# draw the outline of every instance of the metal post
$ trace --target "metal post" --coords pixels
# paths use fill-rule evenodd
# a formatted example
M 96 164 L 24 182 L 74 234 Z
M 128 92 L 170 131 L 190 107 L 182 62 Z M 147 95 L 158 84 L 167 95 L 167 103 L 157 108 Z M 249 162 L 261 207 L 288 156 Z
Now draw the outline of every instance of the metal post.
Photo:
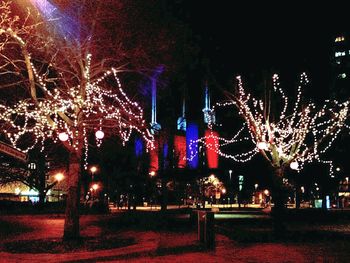
M 201 245 L 202 245 L 207 249 L 214 249 L 215 247 L 215 241 L 214 220 L 214 214 L 213 212 L 205 211 L 198 211 L 198 239 Z

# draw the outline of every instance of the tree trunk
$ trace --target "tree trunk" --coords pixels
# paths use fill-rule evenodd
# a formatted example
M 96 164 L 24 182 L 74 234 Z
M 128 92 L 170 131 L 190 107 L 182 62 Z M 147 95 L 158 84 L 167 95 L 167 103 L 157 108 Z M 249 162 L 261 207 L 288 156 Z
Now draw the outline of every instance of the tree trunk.
M 167 205 L 168 197 L 167 186 L 166 184 L 167 182 L 164 177 L 163 179 L 162 177 L 161 182 L 161 211 L 166 211 L 167 209 Z
M 324 192 L 322 192 L 322 209 L 323 211 L 327 211 L 327 194 Z
M 45 191 L 44 189 L 40 189 L 39 194 L 39 207 L 43 207 L 43 206 L 45 202 L 46 192 L 43 191 Z
M 286 192 L 283 186 L 283 181 L 284 169 L 280 167 L 276 167 L 278 168 L 274 168 L 274 171 L 272 181 L 272 189 L 271 189 L 273 201 L 274 201 L 274 206 L 272 210 L 273 221 L 274 225 L 274 230 L 276 237 L 280 237 L 284 235 L 286 231 L 285 220 L 285 215 L 286 209 L 285 205 L 286 199 Z
M 80 235 L 79 222 L 79 215 L 80 193 L 80 178 L 81 174 L 80 155 L 75 152 L 71 152 L 69 159 L 70 163 L 69 164 L 69 169 L 67 178 L 68 182 L 68 191 L 67 195 L 65 215 L 64 233 L 63 240 L 72 240 L 79 239 Z
M 301 191 L 299 185 L 297 185 L 295 192 L 295 208 L 298 209 L 300 208 L 301 200 Z
M 39 208 L 42 208 L 44 205 L 47 192 L 46 191 L 46 160 L 45 155 L 39 152 L 38 154 L 37 152 L 37 171 L 36 171 L 38 178 L 38 182 L 37 180 L 38 185 L 37 190 L 38 188 L 39 196 Z

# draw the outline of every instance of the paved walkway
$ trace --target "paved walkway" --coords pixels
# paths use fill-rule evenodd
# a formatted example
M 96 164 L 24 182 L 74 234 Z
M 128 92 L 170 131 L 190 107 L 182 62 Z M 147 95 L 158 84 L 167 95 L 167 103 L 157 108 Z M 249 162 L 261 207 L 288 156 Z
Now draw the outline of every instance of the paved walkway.
M 211 251 L 205 251 L 201 250 L 197 243 L 197 237 L 195 232 L 183 233 L 172 232 L 138 231 L 132 230 L 119 233 L 123 238 L 131 237 L 135 238 L 136 244 L 124 247 L 111 249 L 92 251 L 73 252 L 58 254 L 45 253 L 37 254 L 0 252 L 0 262 L 43 262 L 47 263 L 54 262 L 182 262 L 180 263 L 189 262 L 262 262 L 296 262 L 300 263 L 305 262 L 350 262 L 350 261 L 343 261 L 350 259 L 349 254 L 330 254 L 327 250 L 327 246 L 322 247 L 317 244 L 273 243 L 248 243 L 244 244 L 233 241 L 223 235 L 217 234 L 216 237 L 217 245 L 215 250 Z M 0 244 L 11 241 L 28 240 L 33 240 L 45 238 L 60 238 L 63 230 L 63 219 L 60 215 L 59 217 L 39 215 L 41 216 L 12 216 L 0 217 L 0 220 L 11 222 L 26 226 L 29 230 L 27 232 L 15 235 L 9 235 L 1 239 Z M 102 228 L 93 223 L 99 220 L 103 220 L 104 216 L 81 216 L 81 232 L 83 236 L 97 236 L 104 232 Z

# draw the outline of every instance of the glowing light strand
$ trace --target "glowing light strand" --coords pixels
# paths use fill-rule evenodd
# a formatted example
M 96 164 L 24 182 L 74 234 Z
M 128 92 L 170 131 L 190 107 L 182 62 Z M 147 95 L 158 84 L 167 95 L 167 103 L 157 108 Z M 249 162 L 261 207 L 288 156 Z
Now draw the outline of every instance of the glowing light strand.
M 216 107 L 227 107 L 233 105 L 238 109 L 239 113 L 245 121 L 245 125 L 230 139 L 226 139 L 219 137 L 214 137 L 213 133 L 208 136 L 215 138 L 219 145 L 211 145 L 205 144 L 205 136 L 192 143 L 199 143 L 210 149 L 215 151 L 220 155 L 226 158 L 230 158 L 238 162 L 247 162 L 259 152 L 263 154 L 271 163 L 273 167 L 288 166 L 293 162 L 293 168 L 299 171 L 303 168 L 305 164 L 314 160 L 329 165 L 330 169 L 330 175 L 333 176 L 333 163 L 329 160 L 322 160 L 320 155 L 326 152 L 332 145 L 341 131 L 342 127 L 350 129 L 349 125 L 345 124 L 349 113 L 349 101 L 341 103 L 335 100 L 333 101 L 327 100 L 320 110 L 316 110 L 316 104 L 310 103 L 303 106 L 301 102 L 302 92 L 302 87 L 309 83 L 306 73 L 302 73 L 300 77 L 300 81 L 298 86 L 296 100 L 290 115 L 287 115 L 289 101 L 283 90 L 280 86 L 278 74 L 274 74 L 272 79 L 274 91 L 281 96 L 283 103 L 282 108 L 277 119 L 266 115 L 265 106 L 263 102 L 246 93 L 240 75 L 236 78 L 238 86 L 238 94 L 233 97 L 232 101 L 217 104 Z M 223 153 L 224 146 L 247 141 L 249 138 L 253 144 L 254 148 L 243 153 L 235 154 Z M 249 133 L 249 137 L 238 138 L 244 131 Z M 257 145 L 262 143 L 266 146 L 258 148 Z M 194 156 L 199 153 L 195 151 L 191 151 Z M 210 122 L 207 127 L 212 128 L 213 126 Z M 271 119 L 278 120 L 275 123 L 270 121 Z M 309 136 L 313 138 L 310 144 Z

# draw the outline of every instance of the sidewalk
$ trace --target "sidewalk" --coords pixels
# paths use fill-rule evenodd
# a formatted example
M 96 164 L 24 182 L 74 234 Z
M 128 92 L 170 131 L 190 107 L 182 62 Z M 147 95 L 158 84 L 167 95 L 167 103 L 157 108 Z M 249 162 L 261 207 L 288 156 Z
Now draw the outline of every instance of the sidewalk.
M 306 262 L 350 262 L 350 255 L 347 245 L 350 243 L 345 240 L 322 240 L 315 242 L 268 242 L 263 240 L 259 242 L 238 242 L 227 237 L 223 231 L 216 235 L 216 249 L 212 251 L 205 251 L 197 244 L 197 234 L 195 230 L 182 231 L 161 229 L 153 231 L 149 230 L 125 229 L 111 231 L 105 227 L 104 220 L 108 219 L 108 215 L 100 216 L 81 216 L 81 235 L 94 237 L 108 235 L 113 235 L 123 238 L 133 238 L 136 242 L 127 246 L 110 249 L 101 249 L 93 251 L 88 250 L 63 253 L 13 253 L 0 251 L 0 262 L 43 262 L 47 263 L 56 262 L 179 262 L 183 263 L 190 262 L 246 262 L 255 263 L 268 262 L 272 263 L 289 262 L 301 263 Z M 28 229 L 22 232 L 0 237 L 0 249 L 5 242 L 31 241 L 43 239 L 60 240 L 63 228 L 63 216 L 34 215 L 29 216 L 2 216 L 0 220 L 26 226 Z M 229 230 L 239 232 L 239 228 L 232 226 Z M 345 230 L 345 226 L 341 226 L 341 229 Z
M 295 248 L 286 245 L 274 244 L 264 244 L 249 246 L 243 246 L 238 245 L 221 235 L 217 235 L 217 246 L 215 251 L 202 251 L 196 244 L 196 235 L 190 234 L 182 236 L 175 234 L 166 234 L 160 235 L 156 233 L 145 232 L 143 233 L 133 233 L 138 235 L 138 243 L 127 247 L 107 250 L 89 251 L 59 254 L 13 254 L 4 252 L 0 252 L 0 262 L 45 262 L 49 263 L 58 262 L 153 262 L 254 262 L 309 262 L 305 257 L 304 253 Z

